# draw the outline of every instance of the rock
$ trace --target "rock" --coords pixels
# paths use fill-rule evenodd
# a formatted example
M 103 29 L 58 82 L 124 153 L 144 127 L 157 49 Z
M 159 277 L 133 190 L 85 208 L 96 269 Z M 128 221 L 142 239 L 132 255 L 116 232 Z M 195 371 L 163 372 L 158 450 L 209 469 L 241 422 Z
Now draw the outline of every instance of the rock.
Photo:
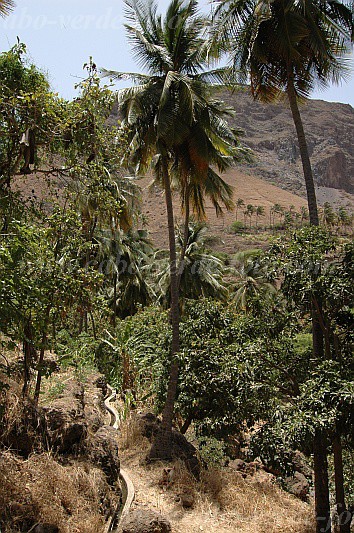
M 180 500 L 184 508 L 191 508 L 193 507 L 195 502 L 195 498 L 193 494 L 190 492 L 184 492 L 180 494 L 179 493 Z
M 90 441 L 88 453 L 93 463 L 100 467 L 103 470 L 107 477 L 107 481 L 111 486 L 117 481 L 120 470 L 120 462 L 118 452 L 118 445 L 116 439 L 116 430 L 109 426 L 102 426 L 93 436 Z
M 86 438 L 87 432 L 87 425 L 84 413 L 84 390 L 82 385 L 74 381 L 70 381 L 66 386 L 64 391 L 52 403 L 50 407 L 45 407 L 44 409 L 48 430 L 51 445 L 55 451 L 62 454 L 77 453 L 82 442 Z
M 312 479 L 313 473 L 312 469 L 310 468 L 306 462 L 306 459 L 304 455 L 299 451 L 295 451 L 292 457 L 292 463 L 295 471 L 296 471 L 304 475 L 307 479 Z
M 35 406 L 32 400 L 27 398 L 18 403 L 17 415 L 13 420 L 12 424 L 8 426 L 2 436 L 2 446 L 13 450 L 23 457 L 27 458 L 32 453 L 41 449 L 46 449 L 46 420 L 42 409 Z M 2 431 L 0 421 L 0 432 Z
M 122 521 L 119 530 L 120 533 L 171 533 L 171 524 L 165 517 L 151 510 L 139 510 L 139 509 L 130 512 Z
M 56 357 L 50 354 L 47 354 L 43 362 L 42 367 L 42 372 L 49 375 L 55 372 L 59 371 L 60 367 L 56 359 Z
M 318 184 L 327 187 L 342 189 L 349 187 L 348 180 L 347 156 L 343 150 L 330 147 L 327 151 L 325 156 L 316 164 L 314 171 Z
M 156 416 L 152 413 L 147 413 L 139 417 L 138 421 L 140 428 L 141 433 L 142 435 L 150 440 L 155 436 L 158 430 L 160 422 Z
M 245 471 L 246 469 L 246 462 L 240 459 L 236 459 L 231 461 L 230 461 L 228 466 L 232 469 L 238 471 Z
M 188 441 L 184 435 L 174 429 L 172 431 L 172 452 L 171 454 L 173 459 L 182 459 L 191 473 L 197 478 L 199 478 L 201 466 L 197 454 L 196 448 L 190 443 Z M 140 417 L 139 422 L 142 435 L 146 437 L 151 441 L 157 437 L 160 426 L 160 421 L 153 413 L 148 413 Z M 155 459 L 153 450 L 148 459 Z
M 94 383 L 96 387 L 102 391 L 103 397 L 106 397 L 107 395 L 108 390 L 106 377 L 102 375 L 100 375 L 95 381 Z
M 32 529 L 33 533 L 59 533 L 59 528 L 56 526 L 50 524 L 42 523 L 44 524 L 38 524 L 33 530 Z
M 310 486 L 308 481 L 304 475 L 299 472 L 295 472 L 294 476 L 291 476 L 284 479 L 284 487 L 287 491 L 303 501 L 307 501 L 308 499 Z

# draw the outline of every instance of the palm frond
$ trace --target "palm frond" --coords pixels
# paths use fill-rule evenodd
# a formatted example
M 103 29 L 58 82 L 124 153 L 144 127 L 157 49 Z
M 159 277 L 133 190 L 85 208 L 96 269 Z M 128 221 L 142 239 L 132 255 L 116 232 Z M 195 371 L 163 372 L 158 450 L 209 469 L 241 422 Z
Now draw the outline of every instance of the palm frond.
M 0 0 L 0 16 L 4 17 L 10 14 L 10 13 L 13 9 L 15 5 L 14 1 L 12 0 Z

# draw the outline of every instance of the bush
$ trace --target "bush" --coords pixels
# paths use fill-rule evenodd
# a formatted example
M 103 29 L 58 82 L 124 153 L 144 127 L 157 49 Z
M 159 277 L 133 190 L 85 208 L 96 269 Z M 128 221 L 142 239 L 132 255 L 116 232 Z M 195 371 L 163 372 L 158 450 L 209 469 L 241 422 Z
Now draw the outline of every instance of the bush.
M 230 225 L 229 229 L 229 233 L 234 234 L 238 234 L 243 233 L 245 229 L 245 225 L 240 221 L 235 221 Z
M 215 438 L 211 437 L 201 437 L 199 440 L 199 451 L 201 458 L 206 464 L 209 467 L 213 467 L 224 466 L 226 459 L 225 448 L 225 444 L 221 441 Z

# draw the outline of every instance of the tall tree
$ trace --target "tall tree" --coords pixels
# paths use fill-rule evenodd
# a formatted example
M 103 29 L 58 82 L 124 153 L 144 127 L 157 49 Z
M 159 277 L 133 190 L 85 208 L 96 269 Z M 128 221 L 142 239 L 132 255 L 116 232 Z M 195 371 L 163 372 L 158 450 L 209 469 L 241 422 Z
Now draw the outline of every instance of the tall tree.
M 257 98 L 264 101 L 271 101 L 277 99 L 285 92 L 288 98 L 297 134 L 306 185 L 311 224 L 319 224 L 313 176 L 305 134 L 298 104 L 300 99 L 309 95 L 315 85 L 325 86 L 331 82 L 338 82 L 346 73 L 344 54 L 348 52 L 350 43 L 354 36 L 353 30 L 354 26 L 352 10 L 341 2 L 334 0 L 327 0 L 323 2 L 308 0 L 297 2 L 293 0 L 276 0 L 270 3 L 263 0 L 216 0 L 214 39 L 219 38 L 222 44 L 231 52 L 234 72 L 241 73 L 241 79 L 245 80 L 250 75 L 252 93 Z
M 234 73 L 240 72 L 244 81 L 250 76 L 252 95 L 264 101 L 271 101 L 277 99 L 283 94 L 287 95 L 297 134 L 307 193 L 310 223 L 319 226 L 319 220 L 313 175 L 305 133 L 298 104 L 300 99 L 309 95 L 316 83 L 324 86 L 330 82 L 336 82 L 346 74 L 344 54 L 349 50 L 349 43 L 354 39 L 354 17 L 352 9 L 335 0 L 276 0 L 269 2 L 262 0 L 216 0 L 214 43 L 221 37 L 222 48 L 231 51 Z M 326 450 L 323 444 L 324 440 L 319 432 L 314 437 L 314 454 L 317 526 L 318 533 L 324 530 L 331 531 Z M 320 326 L 321 316 L 321 301 L 312 309 L 313 333 L 313 349 L 315 357 L 321 360 L 324 354 L 323 337 Z
M 160 433 L 151 451 L 151 456 L 171 457 L 171 444 L 172 424 L 178 377 L 178 364 L 176 355 L 179 350 L 179 331 L 178 272 L 172 196 L 172 177 L 177 176 L 182 198 L 189 200 L 194 194 L 202 199 L 207 190 L 208 179 L 211 174 L 211 166 L 223 172 L 239 152 L 234 133 L 227 125 L 225 118 L 231 111 L 213 97 L 210 82 L 219 83 L 225 76 L 225 68 L 206 72 L 208 48 L 203 38 L 205 18 L 199 14 L 196 1 L 172 0 L 164 17 L 157 14 L 157 4 L 153 1 L 147 3 L 140 0 L 125 0 L 128 38 L 132 44 L 135 56 L 147 74 L 105 72 L 114 79 L 129 79 L 135 83 L 135 87 L 119 90 L 118 99 L 125 124 L 130 132 L 130 162 L 136 163 L 136 173 L 146 172 L 152 165 L 156 175 L 164 188 L 168 225 L 170 262 L 172 339 L 170 376 Z

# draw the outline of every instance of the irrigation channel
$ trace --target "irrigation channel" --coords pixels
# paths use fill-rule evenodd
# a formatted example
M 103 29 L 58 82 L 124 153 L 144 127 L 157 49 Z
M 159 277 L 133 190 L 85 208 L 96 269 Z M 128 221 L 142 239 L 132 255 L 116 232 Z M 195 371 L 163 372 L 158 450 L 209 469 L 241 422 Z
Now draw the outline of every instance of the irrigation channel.
M 119 476 L 121 488 L 121 495 L 120 500 L 114 512 L 108 520 L 104 533 L 114 533 L 118 531 L 118 527 L 123 518 L 127 515 L 129 511 L 135 496 L 135 492 L 133 484 L 127 472 L 122 468 L 120 468 Z M 119 413 L 111 403 L 115 401 L 116 397 L 116 392 L 112 387 L 108 385 L 109 394 L 104 402 L 106 408 L 110 416 L 110 424 L 115 430 L 119 431 L 120 421 Z

